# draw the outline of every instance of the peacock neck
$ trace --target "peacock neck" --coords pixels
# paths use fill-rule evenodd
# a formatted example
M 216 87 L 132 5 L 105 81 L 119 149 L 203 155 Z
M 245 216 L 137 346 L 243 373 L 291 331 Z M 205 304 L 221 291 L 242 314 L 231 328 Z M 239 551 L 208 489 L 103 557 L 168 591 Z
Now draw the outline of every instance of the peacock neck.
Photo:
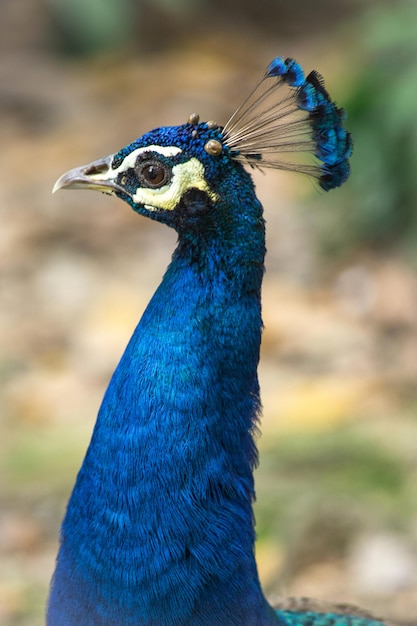
M 253 437 L 259 410 L 259 394 L 257 371 L 262 327 L 260 297 L 264 252 L 264 226 L 259 214 L 247 222 L 247 231 L 234 247 L 214 236 L 203 241 L 181 235 L 170 266 L 141 320 L 113 376 L 101 407 L 91 442 L 72 495 L 62 529 L 62 542 L 50 597 L 49 624 L 140 625 L 204 625 L 209 624 L 270 625 L 278 621 L 261 593 L 254 557 L 253 470 L 258 455 Z

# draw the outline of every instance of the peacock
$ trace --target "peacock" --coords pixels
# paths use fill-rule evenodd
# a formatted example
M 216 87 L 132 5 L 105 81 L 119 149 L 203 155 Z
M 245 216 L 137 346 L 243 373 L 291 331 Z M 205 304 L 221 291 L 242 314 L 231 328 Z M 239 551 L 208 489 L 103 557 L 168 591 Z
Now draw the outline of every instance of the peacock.
M 323 609 L 299 601 L 273 608 L 262 593 L 254 554 L 255 528 L 252 504 L 255 497 L 253 471 L 258 461 L 256 438 L 261 409 L 257 372 L 262 332 L 261 295 L 265 250 L 265 228 L 262 206 L 256 196 L 249 168 L 274 168 L 306 173 L 326 192 L 343 184 L 349 175 L 350 136 L 343 126 L 344 112 L 331 100 L 320 75 L 313 70 L 307 77 L 296 60 L 277 57 L 268 66 L 262 79 L 224 127 L 193 114 L 184 125 L 155 128 L 116 153 L 65 173 L 55 184 L 54 191 L 63 188 L 93 189 L 122 198 L 137 213 L 176 229 L 178 243 L 163 279 L 146 309 L 109 383 L 62 525 L 59 550 L 47 610 L 47 626 L 382 626 L 382 622 L 349 608 Z

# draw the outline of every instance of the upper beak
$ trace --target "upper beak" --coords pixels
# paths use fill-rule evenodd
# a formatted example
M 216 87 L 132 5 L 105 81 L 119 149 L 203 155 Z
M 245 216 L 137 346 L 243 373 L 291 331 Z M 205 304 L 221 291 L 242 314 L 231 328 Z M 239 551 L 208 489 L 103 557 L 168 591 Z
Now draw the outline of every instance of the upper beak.
M 118 191 L 126 194 L 126 190 L 115 182 L 114 177 L 114 173 L 111 167 L 113 156 L 110 156 L 100 159 L 89 164 L 71 170 L 62 175 L 56 182 L 51 193 L 54 193 L 62 188 L 83 189 L 92 189 L 111 194 Z

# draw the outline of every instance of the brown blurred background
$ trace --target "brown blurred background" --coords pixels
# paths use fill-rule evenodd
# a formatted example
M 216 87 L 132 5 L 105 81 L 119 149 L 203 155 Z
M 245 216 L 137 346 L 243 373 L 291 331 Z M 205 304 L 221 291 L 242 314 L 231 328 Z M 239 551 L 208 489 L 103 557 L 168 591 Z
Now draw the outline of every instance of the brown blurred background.
M 1 118 L 0 249 L 1 306 L 0 311 L 0 623 L 6 626 L 41 626 L 63 510 L 86 448 L 103 391 L 139 317 L 157 285 L 176 242 L 173 231 L 137 216 L 117 199 L 79 191 L 51 196 L 52 184 L 65 170 L 113 152 L 154 126 L 183 123 L 192 111 L 223 124 L 275 55 L 295 56 L 307 71 L 315 68 L 325 75 L 330 94 L 348 110 L 348 126 L 356 140 L 351 179 L 344 189 L 325 194 L 298 175 L 273 172 L 255 175 L 268 224 L 268 253 L 264 295 L 265 330 L 260 371 L 264 408 L 261 466 L 257 473 L 258 564 L 265 589 L 271 594 L 306 595 L 359 604 L 406 624 L 417 624 L 417 277 L 417 1 L 360 0 L 234 0 L 4 0 L 0 5 L 0 114 Z

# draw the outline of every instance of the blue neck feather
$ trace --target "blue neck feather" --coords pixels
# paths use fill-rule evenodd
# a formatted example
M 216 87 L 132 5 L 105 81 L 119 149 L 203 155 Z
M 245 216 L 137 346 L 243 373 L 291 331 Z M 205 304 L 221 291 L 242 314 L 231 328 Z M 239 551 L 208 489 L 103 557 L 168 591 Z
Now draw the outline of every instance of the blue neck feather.
M 261 626 L 281 623 L 262 595 L 254 558 L 253 471 L 258 456 L 253 436 L 260 406 L 257 370 L 262 327 L 260 297 L 264 256 L 264 226 L 261 207 L 254 194 L 249 176 L 242 170 L 244 189 L 235 187 L 236 198 L 219 209 L 205 233 L 179 232 L 179 243 L 162 282 L 146 310 L 112 378 L 99 413 L 92 440 L 69 503 L 62 530 L 62 541 L 50 599 L 48 623 L 52 625 L 196 626 L 217 624 Z M 230 207 L 246 213 L 236 229 Z M 239 245 L 231 245 L 230 237 L 237 237 Z

